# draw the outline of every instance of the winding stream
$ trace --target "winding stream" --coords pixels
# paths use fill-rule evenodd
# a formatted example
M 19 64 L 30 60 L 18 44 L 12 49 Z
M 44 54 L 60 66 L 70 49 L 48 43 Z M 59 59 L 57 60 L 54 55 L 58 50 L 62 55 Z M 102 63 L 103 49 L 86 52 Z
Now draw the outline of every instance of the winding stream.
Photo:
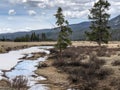
M 36 60 L 23 60 L 25 59 L 20 60 L 20 58 L 24 57 L 26 53 L 28 56 L 26 57 L 30 57 L 33 55 L 30 53 L 42 52 L 46 52 L 44 53 L 48 54 L 50 53 L 49 50 L 46 49 L 53 48 L 52 46 L 40 46 L 38 47 L 33 47 L 25 49 L 18 50 L 7 52 L 9 53 L 0 54 L 0 80 L 6 78 L 7 76 L 7 79 L 11 80 L 17 76 L 21 76 L 20 75 L 27 77 L 28 81 L 28 84 L 26 84 L 30 87 L 29 90 L 47 90 L 48 88 L 41 84 L 35 84 L 40 80 L 45 80 L 47 79 L 41 76 L 36 75 L 34 72 L 37 68 L 36 66 L 37 66 L 40 61 L 45 61 L 47 59 L 47 55 L 45 57 L 41 57 Z M 6 77 L 3 76 L 4 73 L 1 71 L 3 70 L 5 71 L 6 69 L 5 75 Z

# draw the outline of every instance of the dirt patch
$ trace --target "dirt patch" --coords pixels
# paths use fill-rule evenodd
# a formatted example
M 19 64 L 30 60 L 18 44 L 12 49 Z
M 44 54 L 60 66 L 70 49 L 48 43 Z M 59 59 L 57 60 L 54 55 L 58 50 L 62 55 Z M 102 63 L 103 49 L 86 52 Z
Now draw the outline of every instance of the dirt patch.
M 46 77 L 48 79 L 45 81 L 40 81 L 40 83 L 42 83 L 43 85 L 43 83 L 48 85 L 51 89 L 52 90 L 66 90 L 66 88 L 69 84 L 69 82 L 67 78 L 68 78 L 68 75 L 65 73 L 64 73 L 52 66 L 53 62 L 53 60 L 48 60 L 43 63 L 45 63 L 49 66 L 45 68 L 38 68 L 40 69 L 36 70 L 36 74 Z

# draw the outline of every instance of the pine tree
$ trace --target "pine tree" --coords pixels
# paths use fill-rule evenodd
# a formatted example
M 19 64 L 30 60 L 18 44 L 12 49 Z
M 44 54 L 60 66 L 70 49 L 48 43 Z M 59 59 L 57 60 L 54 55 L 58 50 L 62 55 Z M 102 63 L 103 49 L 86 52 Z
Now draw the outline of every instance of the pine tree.
M 36 41 L 36 37 L 37 37 L 34 31 L 31 35 L 31 41 Z
M 62 58 L 62 52 L 66 47 L 67 49 L 67 46 L 72 44 L 70 39 L 69 36 L 69 35 L 73 33 L 72 32 L 71 28 L 67 25 L 69 25 L 68 21 L 64 19 L 64 16 L 62 12 L 62 8 L 59 7 L 56 14 L 55 13 L 56 20 L 57 18 L 56 24 L 59 28 L 60 32 L 59 30 L 58 40 L 57 38 L 57 44 L 55 46 L 58 50 L 59 48 L 60 58 L 61 60 Z
M 28 42 L 30 41 L 30 37 L 29 34 L 26 34 L 25 37 L 25 41 Z
M 97 42 L 99 45 L 100 47 L 102 43 L 106 43 L 107 44 L 110 38 L 110 34 L 109 32 L 110 26 L 108 26 L 108 23 L 110 15 L 107 13 L 107 10 L 109 10 L 109 6 L 110 6 L 109 2 L 106 0 L 99 0 L 99 1 L 95 3 L 93 7 L 90 11 L 89 19 L 91 20 L 91 24 L 90 29 L 93 31 L 89 32 L 86 32 L 86 34 L 89 40 Z
M 46 39 L 46 34 L 44 33 L 41 34 L 42 40 L 43 41 L 47 40 Z

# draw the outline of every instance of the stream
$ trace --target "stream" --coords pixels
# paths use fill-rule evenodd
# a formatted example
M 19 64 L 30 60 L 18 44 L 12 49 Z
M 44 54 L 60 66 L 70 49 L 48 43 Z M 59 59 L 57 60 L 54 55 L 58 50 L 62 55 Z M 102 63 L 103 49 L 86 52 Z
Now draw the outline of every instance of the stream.
M 38 68 L 36 66 L 40 63 L 38 62 L 45 61 L 47 59 L 47 55 L 51 53 L 48 51 L 50 50 L 46 50 L 54 47 L 50 46 L 38 46 L 40 47 L 36 46 L 38 47 L 32 47 L 25 49 L 18 50 L 7 52 L 9 53 L 0 54 L 0 80 L 5 79 L 9 80 L 9 81 L 13 79 L 17 76 L 23 76 L 27 77 L 28 81 L 27 85 L 30 87 L 28 90 L 48 90 L 48 88 L 41 84 L 36 84 L 39 83 L 37 82 L 41 80 L 45 80 L 47 79 L 41 76 L 39 76 L 33 72 Z M 23 57 L 27 54 L 28 56 L 26 57 L 30 57 L 33 55 L 30 53 L 36 53 L 38 52 L 45 52 L 47 54 L 45 57 L 41 57 L 36 60 L 27 60 L 21 59 L 23 60 L 19 59 Z M 4 69 L 5 73 L 3 71 Z M 6 77 L 3 76 L 5 75 Z

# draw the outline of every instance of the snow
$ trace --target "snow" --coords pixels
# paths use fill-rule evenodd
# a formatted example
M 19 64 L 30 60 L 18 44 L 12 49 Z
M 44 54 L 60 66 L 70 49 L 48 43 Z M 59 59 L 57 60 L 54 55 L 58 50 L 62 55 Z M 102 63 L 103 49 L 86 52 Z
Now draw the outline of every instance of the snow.
M 3 72 L 1 71 L 0 71 L 0 79 L 1 81 L 3 79 L 2 74 L 3 76 Z
M 0 66 L 0 70 L 9 70 L 17 64 L 20 60 L 18 58 L 22 57 L 23 55 L 22 56 L 19 52 L 13 51 L 10 52 L 5 54 L 0 54 L 0 64 L 1 62 Z
M 22 61 L 20 60 L 18 59 L 21 58 L 26 54 L 37 52 L 44 52 L 48 54 L 49 54 L 49 51 L 45 50 L 45 47 L 47 48 L 46 49 L 51 48 L 53 48 L 49 46 L 42 46 L 40 47 L 33 47 L 25 49 L 13 51 L 11 51 L 8 53 L 0 54 L 0 62 L 1 62 L 0 66 L 0 70 L 9 70 L 15 66 L 19 61 Z M 42 49 L 39 49 L 40 48 Z
M 36 67 L 40 61 L 44 61 L 46 58 L 45 56 L 44 58 L 40 58 L 37 60 L 31 61 L 33 60 L 25 60 L 19 63 L 12 71 L 6 72 L 5 76 L 6 75 L 9 79 L 10 78 L 11 81 L 13 79 L 17 76 L 23 76 L 27 77 L 28 81 L 28 86 L 31 86 L 35 84 L 36 83 L 38 83 L 35 81 L 42 80 L 47 80 L 43 77 L 39 77 L 39 79 L 36 74 L 33 72 L 38 68 Z M 38 78 L 34 78 L 31 76 L 34 76 Z
M 50 90 L 48 88 L 41 84 L 36 84 L 36 85 L 30 88 L 29 90 Z
M 33 56 L 34 55 L 30 53 L 30 54 L 27 55 L 27 58 L 29 58 Z
M 9 53 L 0 54 L 0 79 L 4 78 L 2 77 L 3 73 L 1 70 L 9 70 L 14 67 L 14 69 L 5 73 L 5 74 L 9 79 L 11 81 L 13 79 L 17 76 L 25 76 L 28 80 L 28 86 L 32 87 L 29 89 L 32 90 L 47 90 L 45 86 L 40 84 L 35 85 L 37 84 L 36 83 L 40 80 L 45 80 L 47 79 L 41 76 L 39 76 L 33 72 L 38 68 L 36 67 L 40 61 L 45 61 L 47 57 L 48 56 L 38 58 L 37 60 L 20 60 L 18 59 L 24 57 L 25 54 L 29 54 L 28 55 L 27 57 L 31 57 L 33 55 L 30 53 L 43 52 L 44 52 L 48 54 L 50 53 L 49 50 L 45 50 L 51 48 L 52 48 L 54 47 L 46 46 L 41 46 L 39 47 L 33 47 L 25 49 L 24 49 L 13 51 L 7 52 Z

